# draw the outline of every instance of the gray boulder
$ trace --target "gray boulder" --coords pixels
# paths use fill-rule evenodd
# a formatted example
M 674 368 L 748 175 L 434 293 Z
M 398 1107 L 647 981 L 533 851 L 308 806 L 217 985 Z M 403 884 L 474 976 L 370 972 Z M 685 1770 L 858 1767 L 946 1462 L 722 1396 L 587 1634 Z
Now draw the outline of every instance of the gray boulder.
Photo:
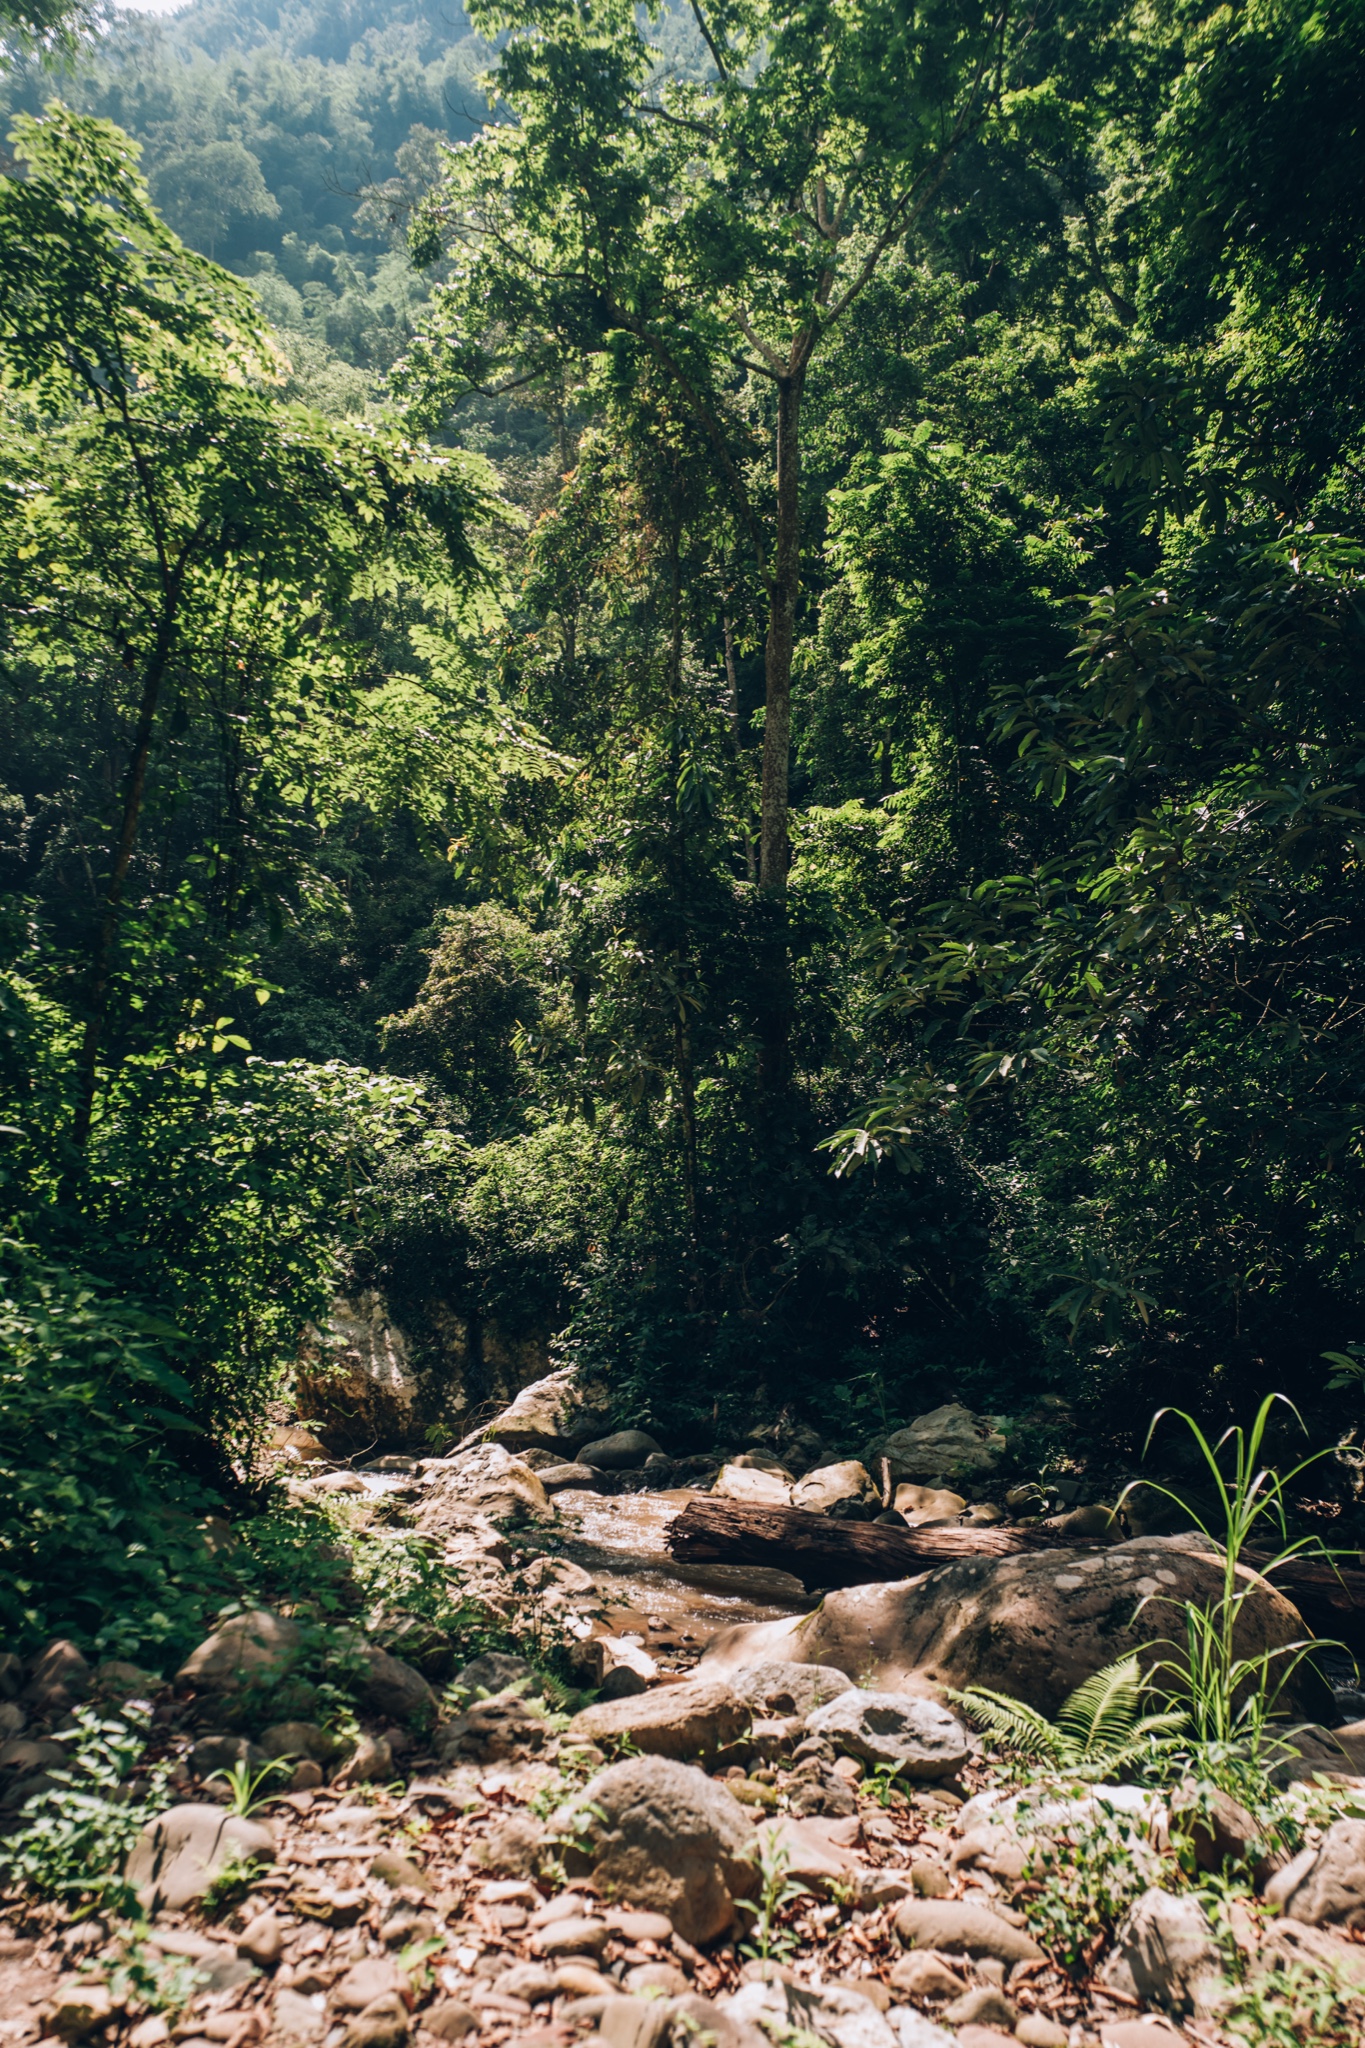
M 410 1665 L 375 1646 L 366 1644 L 362 1653 L 367 1670 L 361 1684 L 360 1702 L 369 1712 L 402 1722 L 424 1717 L 434 1719 L 437 1708 L 436 1696 L 426 1679 Z
M 754 1840 L 753 1820 L 725 1788 L 696 1767 L 662 1757 L 640 1756 L 610 1767 L 588 1783 L 571 1818 L 573 1838 L 582 1847 L 566 1852 L 566 1860 L 582 1860 L 606 1895 L 631 1905 L 667 1914 L 679 1936 L 695 1944 L 710 1941 L 731 1926 L 735 1898 L 752 1894 L 758 1877 L 751 1857 Z
M 966 1901 L 926 1898 L 905 1900 L 897 1910 L 893 1925 L 904 1947 L 995 1958 L 1007 1964 L 1042 1960 L 1043 1952 L 1033 1938 L 985 1906 Z
M 874 1465 L 883 1457 L 889 1462 L 893 1484 L 903 1481 L 925 1481 L 986 1474 L 996 1469 L 1007 1443 L 990 1418 L 977 1416 L 957 1401 L 920 1416 L 905 1428 L 895 1432 L 874 1449 Z
M 551 1465 L 536 1468 L 538 1478 L 548 1495 L 571 1489 L 599 1491 L 602 1485 L 601 1473 L 598 1468 L 579 1462 L 559 1462 Z
M 1198 1898 L 1190 1894 L 1177 1897 L 1153 1886 L 1138 1899 L 1116 1931 L 1114 1949 L 1100 1976 L 1103 1983 L 1125 1996 L 1177 2015 L 1209 2013 L 1217 2004 L 1222 1984 L 1222 1960 L 1210 1923 Z
M 230 1619 L 194 1649 L 176 1675 L 178 1684 L 189 1684 L 201 1691 L 233 1691 L 246 1680 L 273 1677 L 287 1670 L 299 1651 L 303 1635 L 297 1623 L 260 1608 Z
M 629 1697 L 600 1702 L 575 1715 L 567 1732 L 572 1740 L 594 1742 L 630 1737 L 638 1750 L 648 1755 L 688 1760 L 713 1755 L 736 1740 L 750 1722 L 749 1710 L 723 1679 L 701 1677 Z
M 1365 1819 L 1343 1819 L 1333 1822 L 1324 1835 L 1315 1860 L 1290 1895 L 1283 1909 L 1287 1918 L 1312 1926 L 1339 1925 L 1355 1931 L 1365 1927 Z
M 601 1470 L 623 1470 L 640 1468 L 651 1455 L 663 1456 L 662 1447 L 644 1431 L 631 1429 L 616 1432 L 606 1437 L 585 1444 L 577 1452 L 577 1463 Z
M 972 1745 L 966 1729 L 956 1715 L 934 1701 L 905 1694 L 879 1693 L 852 1688 L 807 1716 L 807 1733 L 829 1740 L 838 1749 L 873 1766 L 895 1764 L 898 1774 L 915 1780 L 932 1780 L 952 1776 L 968 1761 Z
M 228 1814 L 218 1807 L 188 1804 L 174 1807 L 144 1827 L 130 1853 L 124 1875 L 147 1910 L 181 1911 L 206 1892 L 214 1877 L 230 1864 L 254 1860 L 271 1863 L 275 1856 L 275 1841 L 269 1826 Z
M 196 1740 L 190 1753 L 190 1765 L 195 1776 L 201 1779 L 230 1771 L 237 1763 L 244 1763 L 252 1772 L 260 1769 L 278 1752 L 268 1751 L 245 1737 L 227 1733 L 209 1733 Z
M 610 1397 L 604 1385 L 583 1379 L 574 1367 L 559 1370 L 523 1388 L 512 1403 L 480 1434 L 512 1451 L 530 1448 L 569 1453 L 598 1436 L 609 1417 Z
M 1143 1651 L 1149 1664 L 1162 1654 L 1152 1643 L 1184 1641 L 1186 1602 L 1207 1606 L 1222 1596 L 1222 1558 L 1205 1537 L 1185 1535 L 1134 1539 L 1094 1553 L 1059 1549 L 997 1559 L 966 1558 L 906 1580 L 846 1588 L 829 1593 L 812 1613 L 782 1621 L 734 1626 L 711 1639 L 699 1670 L 724 1676 L 731 1668 L 777 1659 L 834 1665 L 854 1677 L 871 1672 L 888 1691 L 981 1685 L 1022 1699 L 1051 1718 L 1074 1687 L 1126 1652 Z M 1262 1579 L 1250 1583 L 1237 1615 L 1236 1654 L 1249 1659 L 1302 1640 L 1306 1626 L 1291 1602 Z
M 504 1691 L 515 1685 L 525 1685 L 534 1677 L 532 1666 L 522 1658 L 508 1653 L 487 1652 L 471 1660 L 456 1675 L 454 1684 L 471 1694 L 493 1695 Z
M 49 1715 L 64 1712 L 77 1700 L 84 1698 L 90 1687 L 91 1669 L 86 1659 L 73 1643 L 59 1639 L 49 1644 L 30 1665 L 24 1699 L 39 1714 Z
M 475 1514 L 498 1523 L 549 1518 L 554 1514 L 538 1474 L 497 1442 L 474 1445 L 445 1460 L 424 1464 L 423 1472 L 429 1486 L 416 1517 L 417 1528 L 425 1532 L 441 1532 Z

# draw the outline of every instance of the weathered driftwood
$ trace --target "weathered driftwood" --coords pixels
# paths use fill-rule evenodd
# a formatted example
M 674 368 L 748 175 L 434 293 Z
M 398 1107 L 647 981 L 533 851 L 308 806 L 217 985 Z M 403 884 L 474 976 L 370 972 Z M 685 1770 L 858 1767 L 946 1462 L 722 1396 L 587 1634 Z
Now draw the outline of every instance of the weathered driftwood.
M 778 1569 L 798 1578 L 807 1589 L 825 1589 L 904 1578 L 961 1558 L 999 1558 L 1052 1547 L 1096 1550 L 1105 1546 L 1050 1530 L 955 1526 L 904 1528 L 890 1524 L 849 1522 L 790 1508 L 754 1506 L 711 1496 L 698 1496 L 670 1525 L 665 1539 L 670 1553 L 680 1564 L 714 1563 Z M 1294 1559 L 1274 1573 L 1274 1583 L 1296 1603 L 1311 1627 L 1320 1634 L 1365 1632 L 1365 1570 L 1311 1559 Z M 1248 1556 L 1248 1563 L 1261 1564 L 1267 1560 Z

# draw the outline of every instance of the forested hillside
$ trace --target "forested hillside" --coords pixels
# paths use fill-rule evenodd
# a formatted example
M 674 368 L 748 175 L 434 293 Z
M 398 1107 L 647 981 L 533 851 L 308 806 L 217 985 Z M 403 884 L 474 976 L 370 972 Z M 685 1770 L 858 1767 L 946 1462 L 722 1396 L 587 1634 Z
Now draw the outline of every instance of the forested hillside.
M 1131 1455 L 1163 1399 L 1221 1422 L 1271 1387 L 1291 1390 L 1326 1441 L 1358 1429 L 1365 1314 L 1361 376 L 1365 40 L 1351 0 L 1069 1 L 1025 17 L 963 1 L 662 12 L 607 5 L 272 7 L 199 0 L 168 21 L 122 17 L 57 60 L 16 31 L 4 92 L 15 125 L 0 196 L 4 496 L 0 499 L 0 1015 L 6 1287 L 6 1627 L 98 1631 L 135 1579 L 168 1639 L 181 1629 L 155 1515 L 241 1489 L 303 1336 L 337 1292 L 378 1291 L 424 1357 L 455 1317 L 470 1337 L 462 1401 L 489 1393 L 479 1329 L 602 1378 L 617 1417 L 701 1452 L 785 1410 L 845 1447 L 952 1397 L 1007 1420 L 1021 1461 Z

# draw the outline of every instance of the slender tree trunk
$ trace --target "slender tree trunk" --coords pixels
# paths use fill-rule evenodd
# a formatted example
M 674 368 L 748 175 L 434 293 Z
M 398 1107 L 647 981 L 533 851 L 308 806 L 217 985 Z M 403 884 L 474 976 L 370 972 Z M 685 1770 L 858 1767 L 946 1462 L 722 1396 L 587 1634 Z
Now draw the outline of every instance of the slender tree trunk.
M 677 983 L 674 995 L 674 1052 L 683 1143 L 684 1198 L 694 1248 L 697 1240 L 697 1146 L 695 1084 L 690 1028 L 686 1010 L 688 901 L 686 823 L 678 797 L 680 770 L 680 724 L 682 701 L 683 626 L 681 604 L 680 531 L 676 518 L 669 527 L 670 602 L 669 680 L 672 739 L 671 743 L 670 812 L 675 854 L 672 883 L 683 939 L 673 952 Z
M 104 910 L 94 952 L 86 1021 L 78 1064 L 77 1100 L 73 1136 L 77 1148 L 84 1148 L 91 1126 L 99 1058 L 115 944 L 125 885 L 139 826 L 152 738 L 161 690 L 170 655 L 174 624 L 168 620 L 160 631 L 146 670 L 132 755 L 126 782 L 122 817 L 105 896 Z
M 742 756 L 743 746 L 742 721 L 734 646 L 733 622 L 727 611 L 722 618 L 725 666 L 728 695 L 729 720 L 734 751 L 737 761 Z M 746 823 L 744 831 L 744 844 L 747 878 L 751 885 L 758 881 L 758 850 L 756 842 Z
M 759 1084 L 771 1102 L 783 1093 L 788 1079 L 792 1001 L 791 973 L 785 914 L 787 879 L 790 862 L 789 813 L 790 692 L 800 569 L 800 412 L 805 366 L 778 381 L 773 572 L 769 590 L 769 616 L 765 655 L 765 716 L 761 795 L 759 889 L 769 908 L 769 926 L 762 942 L 759 982 Z
M 804 371 L 778 381 L 773 569 L 765 657 L 765 723 L 762 774 L 760 853 L 760 886 L 764 893 L 781 899 L 785 894 L 790 858 L 788 810 L 791 675 L 800 569 L 800 416 Z

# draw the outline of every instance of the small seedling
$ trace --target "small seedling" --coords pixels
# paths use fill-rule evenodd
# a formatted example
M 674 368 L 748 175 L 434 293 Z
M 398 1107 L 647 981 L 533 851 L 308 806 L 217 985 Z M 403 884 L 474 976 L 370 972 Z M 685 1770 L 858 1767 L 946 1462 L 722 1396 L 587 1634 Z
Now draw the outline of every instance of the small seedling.
M 240 1759 L 230 1767 L 211 1773 L 209 1782 L 221 1778 L 229 1788 L 229 1809 L 238 1818 L 248 1818 L 267 1804 L 273 1795 L 262 1796 L 261 1788 L 272 1778 L 284 1773 L 290 1774 L 294 1758 L 290 1756 L 272 1760 L 254 1773 L 245 1759 Z
M 759 1832 L 755 1854 L 761 1881 L 759 1900 L 755 1909 L 751 1940 L 743 1944 L 741 1952 L 747 1957 L 763 1962 L 789 1955 L 796 1946 L 796 1939 L 790 1930 L 779 1928 L 776 1922 L 781 1911 L 796 1899 L 807 1894 L 809 1887 L 789 1876 L 790 1852 L 770 1828 Z

